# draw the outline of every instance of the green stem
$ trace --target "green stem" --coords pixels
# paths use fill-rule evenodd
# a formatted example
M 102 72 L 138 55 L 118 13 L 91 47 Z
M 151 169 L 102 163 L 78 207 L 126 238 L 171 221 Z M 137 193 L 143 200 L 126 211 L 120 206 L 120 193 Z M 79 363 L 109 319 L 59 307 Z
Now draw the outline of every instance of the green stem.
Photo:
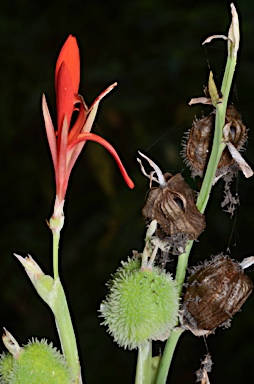
M 68 365 L 72 371 L 75 382 L 81 384 L 82 382 L 80 370 L 80 366 L 76 341 L 75 335 L 69 310 L 64 290 L 60 281 L 58 269 L 59 251 L 60 232 L 52 230 L 53 238 L 53 259 L 54 283 L 54 287 L 52 291 L 52 297 L 50 301 L 50 306 L 54 314 L 56 323 L 57 331 L 60 339 L 62 351 L 64 355 Z
M 56 325 L 61 344 L 62 351 L 64 355 L 68 365 L 72 372 L 75 382 L 81 384 L 82 382 L 80 370 L 80 366 L 77 347 L 76 340 L 73 327 L 71 318 L 66 298 L 61 282 L 58 277 L 54 284 L 53 299 L 52 297 L 51 308 L 55 317 Z
M 217 104 L 216 109 L 215 130 L 212 149 L 206 172 L 199 195 L 197 201 L 197 206 L 201 213 L 204 213 L 206 207 L 208 202 L 213 183 L 214 178 L 221 155 L 225 147 L 225 143 L 223 141 L 223 128 L 225 124 L 225 117 L 228 100 L 229 95 L 231 87 L 236 64 L 236 57 L 228 56 L 227 62 L 222 84 L 221 90 L 223 98 L 221 103 Z
M 53 237 L 53 266 L 54 280 L 56 280 L 58 278 L 59 274 L 58 268 L 59 252 L 58 253 L 59 249 L 60 233 L 61 232 L 52 231 Z
M 228 100 L 229 95 L 235 70 L 237 61 L 237 57 L 235 56 L 229 56 L 227 60 L 227 62 L 223 79 L 222 83 L 221 90 L 223 97 L 223 103 L 224 101 L 224 100 Z
M 184 330 L 180 328 L 176 328 L 172 330 L 170 337 L 167 342 L 165 346 L 165 348 L 161 360 L 157 377 L 156 384 L 165 384 L 166 382 L 168 373 L 173 356 L 175 348 L 179 339 L 179 338 L 184 331 Z
M 186 247 L 185 252 L 178 257 L 178 261 L 175 279 L 177 283 L 177 285 L 179 297 L 181 296 L 182 288 L 183 284 L 185 279 L 188 262 L 189 255 L 193 244 L 193 240 L 191 241 L 189 241 Z
M 225 120 L 226 110 L 236 64 L 236 58 L 229 55 L 227 61 L 226 67 L 223 79 L 221 90 L 223 98 L 221 103 L 217 104 L 216 108 L 215 129 L 212 149 L 207 168 L 200 192 L 196 204 L 201 213 L 204 213 L 208 202 L 213 184 L 213 182 L 221 155 L 225 147 L 225 143 L 223 141 L 223 128 L 225 124 Z M 165 346 L 161 362 L 158 370 L 158 374 L 156 384 L 162 384 L 166 383 L 168 372 L 178 340 L 183 330 L 179 328 L 175 328 L 172 332 Z M 178 261 L 175 280 L 177 280 L 179 297 L 181 296 L 182 288 L 186 273 L 189 255 L 194 241 L 189 241 L 186 247 L 185 253 L 179 256 Z
M 146 343 L 138 348 L 138 357 L 137 362 L 136 373 L 135 384 L 151 384 L 151 379 L 152 359 L 152 343 L 151 341 L 147 341 Z

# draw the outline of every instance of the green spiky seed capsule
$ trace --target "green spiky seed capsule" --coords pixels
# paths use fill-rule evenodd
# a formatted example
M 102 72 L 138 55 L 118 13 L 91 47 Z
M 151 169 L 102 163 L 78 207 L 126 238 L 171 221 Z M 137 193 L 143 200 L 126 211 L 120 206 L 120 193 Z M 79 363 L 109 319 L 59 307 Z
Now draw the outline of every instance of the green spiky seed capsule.
M 130 259 L 126 262 L 122 262 L 122 266 L 117 270 L 108 284 L 109 290 L 109 294 L 102 303 L 100 308 L 101 316 L 105 318 L 102 324 L 107 326 L 109 332 L 120 346 L 131 349 L 139 347 L 148 340 L 164 340 L 169 336 L 170 332 L 177 322 L 179 303 L 176 285 L 170 274 L 169 274 L 157 267 L 144 270 L 140 269 L 141 259 Z
M 9 377 L 12 371 L 13 367 L 13 360 L 14 360 L 11 354 L 9 352 L 8 354 L 4 353 L 1 355 L 0 362 L 0 383 L 3 384 L 7 384 L 11 381 L 9 381 Z
M 33 340 L 23 347 L 19 356 L 16 360 L 9 352 L 6 356 L 4 353 L 0 362 L 0 378 L 4 384 L 56 384 L 70 384 L 72 381 L 70 371 L 62 355 L 54 348 L 52 344 L 47 344 L 46 340 L 39 341 L 37 340 Z

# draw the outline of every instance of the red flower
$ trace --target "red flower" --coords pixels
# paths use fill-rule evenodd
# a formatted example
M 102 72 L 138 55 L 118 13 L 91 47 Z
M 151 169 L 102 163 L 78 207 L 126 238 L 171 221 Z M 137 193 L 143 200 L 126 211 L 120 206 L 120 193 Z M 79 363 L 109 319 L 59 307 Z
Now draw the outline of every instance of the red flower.
M 119 157 L 113 147 L 105 140 L 97 135 L 90 133 L 96 114 L 100 100 L 116 86 L 116 82 L 109 87 L 97 97 L 90 108 L 87 107 L 82 98 L 78 93 L 80 78 L 80 59 L 78 46 L 75 38 L 71 34 L 63 45 L 56 64 L 55 77 L 56 100 L 57 110 L 57 131 L 55 131 L 48 108 L 45 96 L 43 94 L 42 106 L 47 136 L 54 166 L 56 186 L 56 199 L 54 217 L 62 213 L 65 196 L 71 171 L 84 145 L 87 140 L 92 140 L 97 142 L 104 146 L 114 157 L 127 184 L 131 188 L 135 187 L 124 168 Z M 74 111 L 76 116 L 75 122 L 71 123 Z

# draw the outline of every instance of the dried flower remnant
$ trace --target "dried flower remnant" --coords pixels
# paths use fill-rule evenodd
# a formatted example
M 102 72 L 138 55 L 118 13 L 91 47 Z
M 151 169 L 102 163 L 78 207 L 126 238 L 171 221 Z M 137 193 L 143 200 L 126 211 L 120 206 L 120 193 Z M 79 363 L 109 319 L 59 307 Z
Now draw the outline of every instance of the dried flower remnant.
M 196 206 L 196 194 L 188 185 L 184 180 L 180 173 L 173 176 L 169 173 L 162 174 L 161 170 L 149 159 L 144 155 L 140 153 L 142 157 L 146 158 L 155 171 L 150 174 L 150 179 L 159 183 L 159 187 L 154 187 L 150 189 L 146 203 L 142 211 L 143 215 L 150 222 L 155 219 L 158 223 L 157 237 L 158 236 L 163 238 L 168 237 L 169 242 L 177 243 L 180 253 L 184 251 L 187 240 L 192 240 L 197 238 L 205 228 L 205 220 L 204 215 L 200 213 Z M 157 173 L 157 180 L 152 174 Z M 142 166 L 142 170 L 145 175 L 149 177 L 144 171 Z M 175 253 L 175 249 L 174 244 L 172 244 Z
M 199 176 L 202 178 L 206 169 L 209 160 L 212 144 L 215 120 L 215 114 L 211 112 L 211 114 L 193 122 L 193 124 L 187 135 L 187 139 L 185 143 L 183 143 L 184 148 L 182 152 L 185 161 L 190 168 L 193 177 Z M 247 140 L 247 131 L 246 127 L 242 121 L 240 115 L 234 105 L 230 105 L 227 109 L 226 114 L 226 124 L 230 124 L 228 140 L 237 151 L 242 150 Z M 240 168 L 226 147 L 219 162 L 216 174 L 216 179 L 217 179 L 229 173 L 235 174 Z
M 253 285 L 251 280 L 244 272 L 245 265 L 244 262 L 240 264 L 235 262 L 227 256 L 220 254 L 203 264 L 193 268 L 187 282 L 187 288 L 184 296 L 182 321 L 183 327 L 192 331 L 196 336 L 212 334 L 218 326 L 228 327 L 232 317 L 242 306 L 252 291 Z M 246 265 L 249 266 L 248 262 Z
M 203 45 L 209 43 L 214 39 L 220 39 L 227 40 L 228 42 L 228 55 L 232 57 L 237 57 L 237 53 L 239 48 L 240 37 L 239 28 L 239 24 L 238 15 L 235 7 L 233 3 L 230 4 L 231 9 L 232 19 L 228 33 L 228 36 L 222 35 L 220 35 L 222 34 L 209 36 L 202 44 Z
M 200 382 L 202 383 L 200 384 L 210 384 L 208 373 L 211 372 L 212 368 L 212 360 L 210 354 L 207 354 L 201 362 L 201 366 L 199 370 L 196 371 L 197 380 L 195 381 Z
M 231 121 L 224 126 L 223 130 L 223 134 L 224 142 L 227 146 L 228 150 L 230 153 L 235 162 L 236 162 L 246 178 L 248 178 L 252 176 L 253 175 L 253 171 L 246 161 L 243 158 L 240 153 L 232 143 L 231 140 Z

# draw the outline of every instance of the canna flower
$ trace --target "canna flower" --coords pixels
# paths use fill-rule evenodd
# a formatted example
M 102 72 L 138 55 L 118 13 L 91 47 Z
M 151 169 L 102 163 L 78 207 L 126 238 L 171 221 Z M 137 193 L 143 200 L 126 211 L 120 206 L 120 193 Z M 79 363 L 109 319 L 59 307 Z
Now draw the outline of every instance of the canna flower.
M 90 132 L 93 124 L 100 101 L 105 96 L 116 86 L 116 83 L 112 84 L 97 97 L 89 109 L 78 92 L 80 77 L 80 56 L 76 38 L 70 35 L 67 39 L 61 50 L 56 64 L 55 75 L 56 106 L 57 108 L 57 130 L 55 131 L 46 101 L 45 95 L 43 95 L 42 102 L 42 107 L 47 137 L 50 149 L 54 167 L 56 187 L 56 197 L 53 218 L 59 218 L 63 213 L 63 206 L 71 171 L 77 159 L 87 140 L 95 141 L 104 146 L 112 155 L 116 161 L 127 184 L 131 188 L 135 187 L 132 181 L 129 177 L 118 155 L 112 146 L 105 140 L 99 136 Z

